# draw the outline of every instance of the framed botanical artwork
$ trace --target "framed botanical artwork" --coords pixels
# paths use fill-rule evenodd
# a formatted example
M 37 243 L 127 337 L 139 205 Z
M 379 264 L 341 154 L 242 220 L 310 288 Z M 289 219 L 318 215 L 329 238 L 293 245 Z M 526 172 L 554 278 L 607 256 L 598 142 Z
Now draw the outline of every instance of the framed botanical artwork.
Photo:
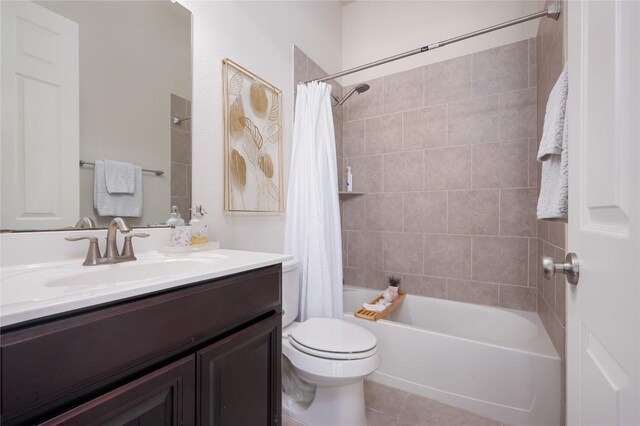
M 283 212 L 282 145 L 281 102 L 281 91 L 272 85 L 228 59 L 223 59 L 223 90 L 224 128 L 225 144 L 224 148 L 225 180 L 225 211 L 234 212 Z

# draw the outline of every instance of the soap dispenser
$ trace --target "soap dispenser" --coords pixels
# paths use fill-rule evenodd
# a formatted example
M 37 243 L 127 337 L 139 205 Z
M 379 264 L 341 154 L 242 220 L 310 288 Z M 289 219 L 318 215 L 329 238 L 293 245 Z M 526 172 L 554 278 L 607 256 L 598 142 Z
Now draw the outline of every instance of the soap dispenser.
M 171 213 L 169 218 L 167 221 L 167 225 L 172 228 L 176 228 L 174 227 L 179 226 L 185 225 L 185 222 L 181 215 L 179 211 L 179 207 L 177 206 L 172 206 Z
M 191 245 L 200 245 L 208 243 L 208 226 L 204 218 L 204 216 L 206 213 L 205 209 L 200 205 L 195 205 L 193 209 L 191 209 L 192 213 L 192 217 L 190 222 L 191 228 Z

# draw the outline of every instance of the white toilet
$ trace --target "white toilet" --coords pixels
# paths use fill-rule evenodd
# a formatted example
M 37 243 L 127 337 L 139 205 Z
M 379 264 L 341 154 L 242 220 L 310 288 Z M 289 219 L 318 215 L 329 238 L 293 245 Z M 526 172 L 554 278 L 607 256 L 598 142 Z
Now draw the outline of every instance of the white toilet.
M 283 355 L 283 376 L 283 388 L 282 401 L 284 414 L 289 416 L 307 425 L 355 426 L 366 425 L 363 378 L 374 371 L 379 365 L 376 336 L 363 328 L 340 319 L 312 318 L 302 323 L 294 322 L 298 314 L 299 292 L 299 265 L 297 261 L 284 262 L 282 267 L 283 321 L 282 351 Z

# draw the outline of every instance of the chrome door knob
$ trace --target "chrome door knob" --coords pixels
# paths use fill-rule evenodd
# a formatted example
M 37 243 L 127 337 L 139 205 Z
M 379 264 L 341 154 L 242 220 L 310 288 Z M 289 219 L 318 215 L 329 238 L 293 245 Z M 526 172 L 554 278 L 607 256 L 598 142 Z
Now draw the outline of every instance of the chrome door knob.
M 553 258 L 549 256 L 542 256 L 542 266 L 545 279 L 552 279 L 556 273 L 561 273 L 566 275 L 566 279 L 570 284 L 577 285 L 579 280 L 579 264 L 577 255 L 574 253 L 568 253 L 564 263 L 555 263 Z

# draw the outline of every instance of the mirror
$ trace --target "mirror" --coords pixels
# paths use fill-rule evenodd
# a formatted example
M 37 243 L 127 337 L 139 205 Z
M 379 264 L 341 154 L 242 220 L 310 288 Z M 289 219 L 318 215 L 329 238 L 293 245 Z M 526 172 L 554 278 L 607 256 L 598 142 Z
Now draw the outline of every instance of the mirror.
M 191 13 L 180 4 L 167 1 L 1 1 L 2 131 L 1 141 L 2 157 L 2 217 L 0 225 L 1 230 L 48 230 L 73 228 L 81 218 L 89 218 L 99 227 L 105 227 L 113 216 L 123 216 L 133 226 L 161 226 L 169 217 L 172 205 L 177 205 L 184 219 L 189 221 L 191 202 Z M 133 164 L 133 168 L 113 161 Z

